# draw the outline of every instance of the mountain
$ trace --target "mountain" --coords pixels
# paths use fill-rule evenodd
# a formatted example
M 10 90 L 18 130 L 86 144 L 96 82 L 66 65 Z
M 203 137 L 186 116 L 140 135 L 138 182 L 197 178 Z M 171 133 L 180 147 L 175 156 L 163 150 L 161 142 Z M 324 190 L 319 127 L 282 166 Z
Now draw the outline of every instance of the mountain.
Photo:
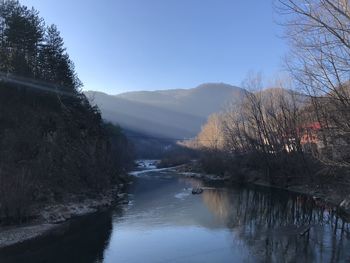
M 156 137 L 179 139 L 195 136 L 210 114 L 221 111 L 225 105 L 239 101 L 243 96 L 245 90 L 237 87 L 222 83 L 207 83 L 191 89 L 181 89 L 150 91 L 145 91 L 129 92 L 116 95 L 110 95 L 100 92 L 90 91 L 84 92 L 90 101 L 99 107 L 105 120 L 120 124 L 124 129 Z

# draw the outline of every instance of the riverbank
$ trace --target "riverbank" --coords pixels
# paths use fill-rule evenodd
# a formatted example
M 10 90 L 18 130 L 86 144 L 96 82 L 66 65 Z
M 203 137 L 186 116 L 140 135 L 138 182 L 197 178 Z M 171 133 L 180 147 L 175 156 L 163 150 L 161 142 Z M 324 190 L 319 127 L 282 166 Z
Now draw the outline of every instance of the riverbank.
M 273 185 L 265 179 L 266 177 L 264 174 L 254 170 L 244 169 L 246 170 L 237 171 L 237 174 L 244 174 L 245 179 L 244 180 L 239 176 L 236 177 L 226 172 L 223 176 L 205 173 L 198 162 L 191 162 L 169 169 L 171 169 L 187 177 L 200 179 L 206 181 L 222 181 L 226 184 L 232 184 L 243 183 L 249 185 L 278 189 L 309 196 L 318 202 L 323 202 L 338 208 L 340 212 L 344 214 L 349 221 L 350 219 L 350 184 L 347 182 L 337 181 L 336 177 L 331 177 L 325 184 L 317 184 L 303 183 L 302 181 L 298 180 L 291 181 L 288 186 Z
M 117 203 L 127 203 L 127 195 L 125 191 L 126 184 L 119 184 L 102 194 L 88 196 L 87 194 L 73 195 L 73 194 L 66 197 L 64 201 L 41 205 L 36 207 L 31 214 L 32 221 L 31 219 L 27 224 L 4 226 L 0 227 L 0 249 L 6 248 L 49 235 L 53 232 L 61 228 L 63 224 L 69 222 L 69 220 L 88 215 L 102 211 L 109 208 Z

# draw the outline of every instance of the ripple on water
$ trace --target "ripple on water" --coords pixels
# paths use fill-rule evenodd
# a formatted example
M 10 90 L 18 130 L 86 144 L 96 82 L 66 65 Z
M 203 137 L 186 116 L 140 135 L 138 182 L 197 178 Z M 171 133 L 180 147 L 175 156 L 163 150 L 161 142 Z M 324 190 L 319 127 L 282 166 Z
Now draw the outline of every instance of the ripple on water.
M 181 192 L 174 195 L 174 197 L 178 199 L 183 200 L 189 196 L 190 194 L 190 192 Z

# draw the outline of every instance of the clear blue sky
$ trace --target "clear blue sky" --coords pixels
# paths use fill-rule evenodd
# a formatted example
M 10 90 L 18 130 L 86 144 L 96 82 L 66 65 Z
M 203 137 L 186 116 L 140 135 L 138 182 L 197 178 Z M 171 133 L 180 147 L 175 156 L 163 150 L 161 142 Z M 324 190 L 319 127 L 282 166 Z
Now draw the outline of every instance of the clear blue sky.
M 284 40 L 280 38 L 282 29 L 276 24 L 271 0 L 98 0 L 19 0 L 22 4 L 35 7 L 48 23 L 57 25 L 64 39 L 68 51 L 76 66 L 77 73 L 85 85 L 84 90 L 98 90 L 113 94 L 133 90 L 147 90 L 177 88 L 191 88 L 205 82 L 224 82 L 235 85 L 239 85 L 249 70 L 262 71 L 267 79 L 280 70 L 281 60 L 287 49 Z

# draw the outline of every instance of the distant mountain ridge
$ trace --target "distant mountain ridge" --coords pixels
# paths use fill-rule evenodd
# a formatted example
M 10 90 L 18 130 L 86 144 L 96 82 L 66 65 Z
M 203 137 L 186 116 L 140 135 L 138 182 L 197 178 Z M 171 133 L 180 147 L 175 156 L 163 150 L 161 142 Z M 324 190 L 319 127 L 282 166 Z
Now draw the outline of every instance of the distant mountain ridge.
M 180 89 L 149 91 L 144 91 L 128 92 L 116 95 L 110 95 L 100 92 L 90 91 L 84 92 L 91 102 L 98 105 L 102 113 L 103 118 L 111 122 L 120 124 L 123 128 L 141 133 L 159 137 L 179 139 L 193 137 L 197 134 L 209 115 L 215 112 L 219 112 L 229 103 L 234 103 L 241 100 L 244 96 L 245 90 L 234 86 L 222 83 L 207 83 L 191 89 Z

